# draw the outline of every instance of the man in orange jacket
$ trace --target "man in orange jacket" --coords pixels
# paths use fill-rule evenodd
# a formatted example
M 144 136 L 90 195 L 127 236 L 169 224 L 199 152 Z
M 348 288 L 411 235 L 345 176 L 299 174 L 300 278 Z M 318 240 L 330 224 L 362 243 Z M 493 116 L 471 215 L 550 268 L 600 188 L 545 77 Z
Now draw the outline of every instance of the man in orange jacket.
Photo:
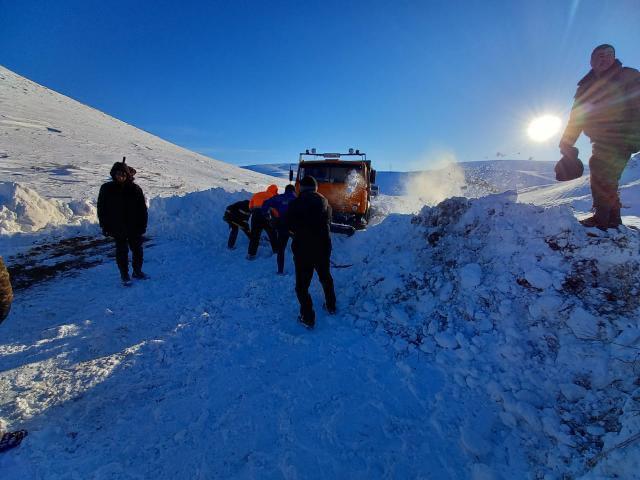
M 275 233 L 271 227 L 266 217 L 262 211 L 262 206 L 264 202 L 278 193 L 278 189 L 277 185 L 270 185 L 265 191 L 254 194 L 249 203 L 249 208 L 251 211 L 251 235 L 249 245 L 247 258 L 251 260 L 255 259 L 261 235 L 263 229 L 267 232 L 272 248 L 273 253 L 277 253 L 277 241 Z

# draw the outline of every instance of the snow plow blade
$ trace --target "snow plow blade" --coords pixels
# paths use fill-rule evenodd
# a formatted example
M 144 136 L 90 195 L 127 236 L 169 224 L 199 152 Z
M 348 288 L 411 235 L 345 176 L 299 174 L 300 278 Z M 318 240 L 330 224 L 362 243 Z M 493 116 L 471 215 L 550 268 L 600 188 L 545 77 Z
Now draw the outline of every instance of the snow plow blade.
M 352 236 L 355 232 L 355 228 L 352 226 L 344 224 L 336 223 L 332 222 L 330 225 L 330 230 L 332 233 L 343 234 L 348 236 Z

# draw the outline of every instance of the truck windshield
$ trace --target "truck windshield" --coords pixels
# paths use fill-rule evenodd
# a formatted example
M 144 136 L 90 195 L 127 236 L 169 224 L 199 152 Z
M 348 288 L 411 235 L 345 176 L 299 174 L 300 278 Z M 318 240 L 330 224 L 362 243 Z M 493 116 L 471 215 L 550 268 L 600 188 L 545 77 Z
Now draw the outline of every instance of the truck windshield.
M 325 164 L 323 165 L 306 165 L 300 167 L 300 179 L 307 175 L 313 176 L 318 182 L 327 183 L 346 183 L 355 176 L 362 176 L 362 165 L 329 165 Z

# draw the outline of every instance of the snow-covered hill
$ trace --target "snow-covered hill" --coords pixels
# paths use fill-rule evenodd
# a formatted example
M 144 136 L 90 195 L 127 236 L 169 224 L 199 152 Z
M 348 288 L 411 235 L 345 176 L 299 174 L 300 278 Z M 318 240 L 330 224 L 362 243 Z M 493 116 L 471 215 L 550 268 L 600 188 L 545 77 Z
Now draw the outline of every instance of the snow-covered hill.
M 111 165 L 126 156 L 129 163 L 137 169 L 137 178 L 148 197 L 181 195 L 188 192 L 222 186 L 229 191 L 261 189 L 273 179 L 195 153 L 170 143 L 35 83 L 0 66 L 0 188 L 0 232 L 34 231 L 49 223 L 59 224 L 73 222 L 91 215 L 99 187 L 108 178 Z

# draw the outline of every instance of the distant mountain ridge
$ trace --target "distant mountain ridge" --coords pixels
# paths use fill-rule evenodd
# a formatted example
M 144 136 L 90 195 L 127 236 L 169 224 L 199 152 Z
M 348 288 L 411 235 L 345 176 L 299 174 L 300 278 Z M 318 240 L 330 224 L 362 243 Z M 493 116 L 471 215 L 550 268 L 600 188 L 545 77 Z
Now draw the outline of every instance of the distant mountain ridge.
M 403 172 L 397 171 L 378 171 L 376 182 L 379 186 L 381 193 L 388 195 L 402 195 L 411 194 L 407 190 L 411 179 L 420 176 L 438 175 L 447 178 L 460 177 L 459 173 L 463 172 L 467 189 L 477 190 L 489 193 L 497 193 L 508 190 L 517 190 L 555 183 L 554 162 L 549 162 L 525 160 L 492 160 L 486 161 L 462 162 L 428 170 Z M 241 167 L 260 173 L 288 179 L 290 164 L 296 170 L 296 163 L 288 164 L 276 164 L 252 165 Z
M 581 178 L 567 182 L 556 182 L 554 168 L 556 162 L 525 160 L 488 160 L 456 163 L 435 169 L 409 172 L 377 171 L 377 181 L 382 195 L 418 197 L 419 201 L 425 204 L 434 204 L 445 198 L 453 196 L 462 196 L 473 198 L 512 190 L 518 192 L 518 202 L 547 206 L 569 203 L 580 216 L 590 211 L 592 202 L 591 198 L 589 170 L 585 161 L 585 173 Z M 629 162 L 620 180 L 620 195 L 623 206 L 622 213 L 627 218 L 626 222 L 640 225 L 640 203 L 640 154 L 634 156 Z M 289 165 L 292 165 L 295 172 L 296 164 L 279 164 L 251 165 L 242 167 L 250 170 L 271 175 L 288 180 Z

